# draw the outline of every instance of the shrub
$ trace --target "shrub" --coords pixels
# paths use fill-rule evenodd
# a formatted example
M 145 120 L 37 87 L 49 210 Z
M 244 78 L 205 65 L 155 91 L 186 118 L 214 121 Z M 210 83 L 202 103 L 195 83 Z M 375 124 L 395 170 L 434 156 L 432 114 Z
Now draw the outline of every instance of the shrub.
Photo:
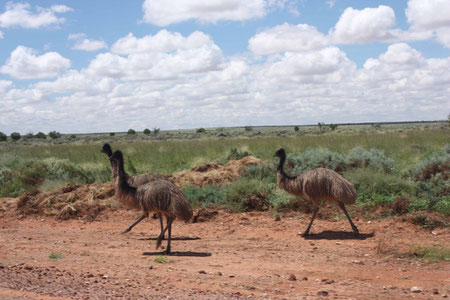
M 293 173 L 296 175 L 306 172 L 306 171 L 321 167 L 330 169 L 338 172 L 342 172 L 345 168 L 344 157 L 340 154 L 329 150 L 325 148 L 318 148 L 320 149 L 308 150 L 298 155 L 288 155 L 287 162 L 287 168 L 293 168 Z
M 129 129 L 127 132 L 128 135 L 132 135 L 136 134 L 136 131 L 133 129 Z
M 337 129 L 338 125 L 336 124 L 329 124 L 330 129 L 333 131 Z
M 32 132 L 27 133 L 26 136 L 25 134 L 23 138 L 27 140 L 32 139 L 34 136 Z
M 427 158 L 422 160 L 416 167 L 413 171 L 413 176 L 416 181 L 422 181 L 431 179 L 434 176 L 439 173 L 443 174 L 444 178 L 448 178 L 450 175 L 450 154 L 445 152 L 434 152 L 431 156 Z
M 199 130 L 198 128 L 196 132 L 199 133 L 205 133 L 206 131 L 206 129 L 204 128 L 199 128 Z
M 220 186 L 214 185 L 208 185 L 204 187 L 192 186 L 186 186 L 182 188 L 183 193 L 184 193 L 192 205 L 196 206 L 219 205 L 224 204 L 225 194 L 225 188 Z
M 158 135 L 159 131 L 160 133 L 160 128 L 154 128 L 153 130 L 153 134 L 156 135 Z
M 253 130 L 253 127 L 251 126 L 245 126 L 245 131 L 249 131 L 248 132 Z
M 115 136 L 115 133 L 114 132 L 110 132 L 109 135 L 111 136 Z
M 299 130 L 299 126 L 295 126 L 294 129 L 294 131 L 298 132 Z
M 271 193 L 274 186 L 266 184 L 266 183 L 256 179 L 250 179 L 242 177 L 236 181 L 229 185 L 226 190 L 225 203 L 232 211 L 239 212 L 253 210 L 265 210 L 271 207 L 268 199 Z
M 2 132 L 0 132 L 0 141 L 6 141 L 7 139 L 7 135 Z
M 16 141 L 20 139 L 21 137 L 20 133 L 16 132 L 12 132 L 10 136 L 13 141 Z
M 366 168 L 368 167 L 378 169 L 388 173 L 392 170 L 394 164 L 392 159 L 386 157 L 380 150 L 374 149 L 367 150 L 361 147 L 357 147 L 352 149 L 350 153 L 346 155 L 345 162 L 346 168 L 350 169 L 359 168 Z
M 75 139 L 76 137 L 76 135 L 75 134 L 71 134 L 69 137 L 69 139 Z
M 143 133 L 146 135 L 150 135 L 151 133 L 151 131 L 147 128 L 145 129 L 144 129 Z
M 230 151 L 229 155 L 227 157 L 227 161 L 232 160 L 238 160 L 242 159 L 242 158 L 250 155 L 250 153 L 246 151 L 240 151 L 236 148 L 231 148 Z
M 60 137 L 60 133 L 55 131 L 52 131 L 48 133 L 48 136 L 52 138 L 53 139 L 59 138 Z
M 38 132 L 35 136 L 37 138 L 42 139 L 46 139 L 46 135 L 42 132 Z
M 352 182 L 357 190 L 358 196 L 358 201 L 361 202 L 366 203 L 372 206 L 378 203 L 385 203 L 383 204 L 391 203 L 395 197 L 403 195 L 412 195 L 414 191 L 414 186 L 412 182 L 397 175 L 385 173 L 381 170 L 366 168 L 361 168 L 345 172 L 344 177 L 351 182 Z

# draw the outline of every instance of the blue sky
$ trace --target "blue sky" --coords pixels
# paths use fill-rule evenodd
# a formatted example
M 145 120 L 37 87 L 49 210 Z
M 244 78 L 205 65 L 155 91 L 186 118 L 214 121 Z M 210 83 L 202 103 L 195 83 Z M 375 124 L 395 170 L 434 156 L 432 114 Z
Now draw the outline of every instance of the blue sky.
M 257 125 L 282 125 L 353 122 L 429 120 L 446 119 L 450 111 L 450 0 L 367 1 L 319 0 L 207 0 L 147 1 L 10 1 L 0 3 L 0 131 L 23 133 L 55 130 L 66 133 L 125 131 L 131 129 L 157 128 L 171 129 Z

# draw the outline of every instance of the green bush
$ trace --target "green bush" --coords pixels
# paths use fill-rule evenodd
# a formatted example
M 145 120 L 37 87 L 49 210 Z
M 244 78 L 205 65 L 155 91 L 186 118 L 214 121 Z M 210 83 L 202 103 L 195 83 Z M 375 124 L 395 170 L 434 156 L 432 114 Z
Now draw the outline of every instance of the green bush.
M 151 133 L 151 131 L 147 128 L 145 129 L 144 129 L 143 133 L 146 135 L 150 135 Z
M 450 154 L 445 150 L 441 152 L 436 152 L 419 162 L 416 167 L 412 172 L 414 179 L 418 181 L 425 181 L 430 179 L 437 174 L 441 173 L 444 177 L 448 178 L 450 175 Z
M 325 148 L 320 148 L 312 150 L 308 150 L 298 155 L 288 155 L 286 166 L 288 168 L 293 168 L 293 173 L 296 175 L 306 172 L 306 171 L 321 167 L 330 169 L 338 172 L 342 172 L 345 168 L 344 156 L 338 153 L 329 150 Z
M 242 159 L 242 158 L 250 155 L 250 153 L 246 151 L 240 151 L 236 148 L 231 148 L 230 151 L 229 155 L 227 157 L 227 161 L 232 160 L 238 160 Z
M 294 129 L 294 131 L 298 132 L 299 130 L 299 126 L 295 126 Z
M 27 140 L 32 139 L 34 137 L 33 133 L 30 132 L 23 136 L 24 139 Z
M 160 133 L 160 128 L 153 128 L 153 133 L 154 135 L 158 135 L 159 131 Z
M 10 136 L 13 141 L 18 141 L 21 137 L 20 133 L 16 132 L 12 132 Z
M 132 135 L 136 134 L 136 131 L 133 129 L 129 129 L 127 132 L 128 135 Z
M 196 132 L 199 133 L 205 133 L 206 131 L 206 129 L 204 128 L 199 128 L 199 130 L 198 128 Z
M 114 132 L 110 132 L 109 135 L 111 136 L 115 136 L 115 133 Z
M 38 132 L 35 136 L 37 138 L 42 139 L 46 139 L 46 135 L 42 132 Z
M 256 179 L 250 179 L 242 177 L 227 186 L 225 198 L 225 205 L 233 211 L 238 212 L 253 210 L 265 210 L 271 207 L 269 199 L 275 184 L 268 184 Z
M 2 132 L 0 132 L 0 141 L 6 141 L 7 139 L 7 135 Z
M 344 177 L 351 182 L 352 182 L 357 190 L 358 196 L 358 202 L 374 205 L 378 203 L 391 203 L 396 196 L 405 195 L 412 195 L 414 192 L 414 185 L 412 181 L 400 177 L 400 176 L 392 174 L 386 174 L 381 170 L 366 168 L 362 168 L 353 170 L 344 173 Z
M 251 126 L 245 126 L 244 130 L 245 128 L 245 132 L 246 130 L 248 132 L 253 130 L 253 127 Z
M 221 205 L 224 203 L 226 188 L 221 186 L 212 185 L 208 185 L 204 187 L 192 186 L 186 186 L 182 188 L 183 193 L 184 193 L 190 202 L 193 206 L 198 207 L 212 205 Z
M 393 168 L 394 163 L 392 159 L 386 157 L 380 150 L 374 149 L 367 150 L 361 147 L 357 147 L 353 149 L 346 155 L 345 159 L 346 169 L 362 168 L 366 168 L 368 167 L 377 169 L 382 170 L 387 173 L 391 172 Z
M 52 131 L 48 133 L 48 136 L 52 138 L 53 139 L 61 138 L 59 137 L 61 136 L 59 132 L 53 131 Z

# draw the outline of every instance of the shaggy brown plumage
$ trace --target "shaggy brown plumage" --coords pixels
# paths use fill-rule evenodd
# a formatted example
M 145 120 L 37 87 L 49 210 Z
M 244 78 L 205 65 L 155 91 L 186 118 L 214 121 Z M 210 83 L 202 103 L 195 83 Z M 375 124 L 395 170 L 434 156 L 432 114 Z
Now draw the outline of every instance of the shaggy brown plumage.
M 149 173 L 141 174 L 130 176 L 126 173 L 125 174 L 126 180 L 130 186 L 136 187 L 143 184 L 157 180 L 168 180 L 168 176 L 160 174 Z M 142 215 L 138 219 L 138 220 L 131 225 L 125 230 L 122 232 L 123 234 L 128 232 L 136 225 L 144 219 L 148 217 L 149 215 L 147 211 L 144 211 Z M 111 165 L 113 182 L 117 181 L 118 168 L 117 164 L 115 160 L 110 160 Z M 106 154 L 110 158 L 113 154 L 110 144 L 106 143 L 102 146 L 101 152 Z M 163 224 L 162 215 L 158 213 L 157 215 L 160 221 L 161 233 L 164 238 L 164 229 Z
M 295 177 L 288 176 L 283 169 L 286 158 L 286 154 L 284 149 L 279 149 L 274 155 L 281 158 L 277 168 L 277 182 L 280 187 L 290 193 L 299 197 L 303 197 L 309 200 L 313 203 L 313 216 L 303 236 L 308 236 L 310 229 L 319 209 L 318 205 L 320 200 L 328 201 L 332 201 L 336 202 L 346 215 L 355 234 L 358 235 L 359 231 L 352 221 L 346 210 L 344 203 L 349 204 L 355 203 L 357 196 L 356 190 L 352 184 L 335 171 L 324 168 L 319 168 L 306 172 Z
M 168 243 L 165 253 L 170 253 L 171 233 L 171 226 L 173 221 L 177 218 L 187 222 L 192 218 L 193 212 L 190 204 L 188 200 L 181 190 L 168 180 L 157 180 L 135 187 L 129 185 L 124 171 L 123 156 L 120 151 L 115 151 L 110 159 L 117 163 L 118 170 L 116 184 L 117 192 L 120 200 L 126 205 L 133 208 L 138 208 L 145 212 L 157 212 L 165 215 L 167 222 L 167 226 L 157 240 L 157 248 L 159 247 L 163 238 L 164 231 L 168 229 Z

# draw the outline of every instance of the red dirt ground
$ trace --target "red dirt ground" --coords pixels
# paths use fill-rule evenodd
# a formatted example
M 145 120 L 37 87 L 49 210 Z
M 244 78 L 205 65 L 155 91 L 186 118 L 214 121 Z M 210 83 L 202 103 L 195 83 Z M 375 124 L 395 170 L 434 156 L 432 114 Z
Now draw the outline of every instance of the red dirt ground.
M 159 232 L 159 223 L 156 219 L 143 221 L 127 234 L 119 234 L 139 216 L 139 212 L 122 209 L 102 212 L 95 221 L 74 220 L 58 221 L 50 217 L 33 216 L 24 218 L 17 215 L 12 207 L 13 199 L 0 199 L 0 205 L 4 212 L 0 217 L 0 299 L 107 299 L 112 298 L 135 299 L 327 299 L 441 299 L 450 296 L 450 261 L 431 262 L 406 255 L 413 246 L 450 246 L 450 233 L 448 229 L 436 229 L 433 233 L 413 224 L 391 219 L 384 219 L 370 222 L 356 219 L 355 222 L 362 234 L 360 239 L 353 238 L 347 220 L 316 220 L 312 228 L 313 235 L 308 239 L 299 236 L 298 232 L 304 230 L 311 215 L 292 213 L 282 215 L 278 221 L 266 212 L 232 214 L 222 211 L 203 222 L 187 224 L 175 221 L 173 228 L 172 255 L 164 257 L 166 263 L 160 263 L 160 250 L 155 250 L 155 237 Z M 62 258 L 54 259 L 48 258 L 52 253 L 61 254 Z M 417 286 L 419 291 L 413 293 L 412 288 Z

